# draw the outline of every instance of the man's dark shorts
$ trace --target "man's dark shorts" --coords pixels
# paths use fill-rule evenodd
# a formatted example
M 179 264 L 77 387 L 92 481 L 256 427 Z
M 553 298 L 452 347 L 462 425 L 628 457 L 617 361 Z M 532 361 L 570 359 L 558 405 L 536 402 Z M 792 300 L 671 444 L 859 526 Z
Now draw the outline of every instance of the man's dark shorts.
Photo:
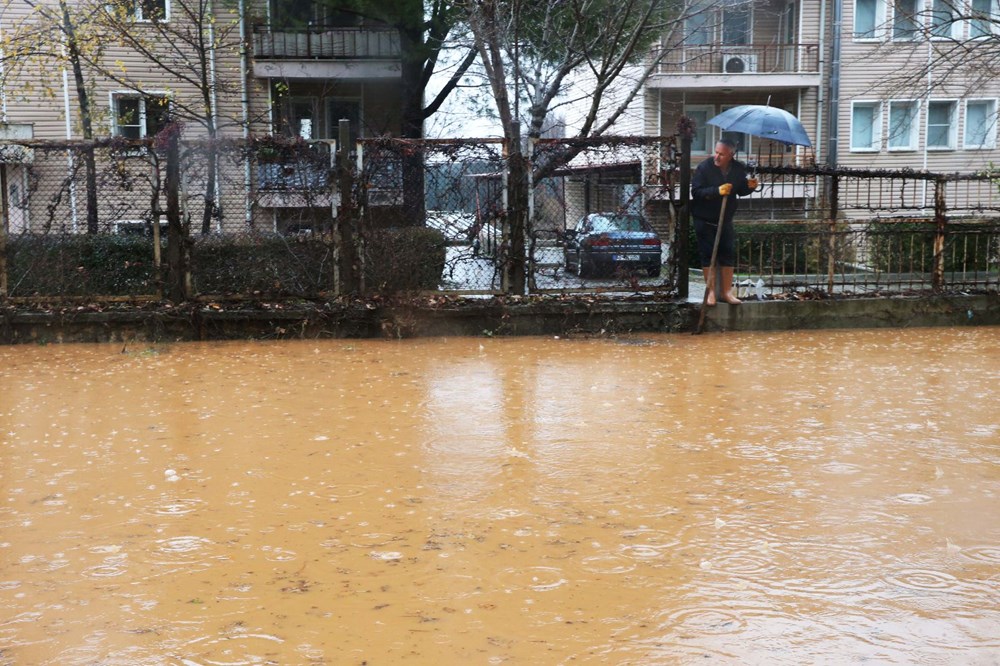
M 694 218 L 694 224 L 697 240 L 700 260 L 702 268 L 708 268 L 711 264 L 711 257 L 718 225 L 717 221 L 708 221 L 698 218 Z M 716 266 L 735 267 L 735 235 L 733 222 L 724 223 L 717 253 Z

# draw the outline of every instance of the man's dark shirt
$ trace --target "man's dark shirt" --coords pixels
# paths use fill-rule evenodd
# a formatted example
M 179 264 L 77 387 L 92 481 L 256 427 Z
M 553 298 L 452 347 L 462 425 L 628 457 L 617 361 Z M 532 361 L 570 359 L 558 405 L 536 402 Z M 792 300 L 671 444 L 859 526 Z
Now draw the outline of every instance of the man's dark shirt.
M 718 222 L 721 211 L 722 197 L 719 193 L 719 186 L 727 182 L 733 185 L 732 195 L 745 196 L 752 192 L 747 183 L 747 174 L 746 167 L 735 159 L 731 161 L 728 175 L 724 176 L 722 172 L 714 163 L 713 157 L 709 157 L 698 165 L 692 178 L 691 216 L 714 223 Z M 737 208 L 737 196 L 730 196 L 726 209 L 725 222 L 731 224 Z

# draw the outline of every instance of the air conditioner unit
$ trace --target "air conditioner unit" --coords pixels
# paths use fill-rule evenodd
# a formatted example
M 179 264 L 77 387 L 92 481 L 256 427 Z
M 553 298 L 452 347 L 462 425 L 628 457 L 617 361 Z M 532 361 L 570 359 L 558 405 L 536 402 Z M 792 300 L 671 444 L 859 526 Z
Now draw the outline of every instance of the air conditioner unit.
M 723 55 L 723 61 L 722 72 L 729 74 L 753 73 L 757 71 L 757 54 L 732 53 Z

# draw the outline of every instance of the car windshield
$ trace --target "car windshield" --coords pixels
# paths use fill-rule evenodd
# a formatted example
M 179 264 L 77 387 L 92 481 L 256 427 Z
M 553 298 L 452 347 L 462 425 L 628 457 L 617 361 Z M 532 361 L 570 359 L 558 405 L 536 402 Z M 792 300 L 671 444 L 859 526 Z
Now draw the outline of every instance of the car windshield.
M 643 219 L 637 215 L 595 215 L 590 217 L 589 224 L 590 231 L 597 232 L 626 231 L 647 231 L 648 228 Z

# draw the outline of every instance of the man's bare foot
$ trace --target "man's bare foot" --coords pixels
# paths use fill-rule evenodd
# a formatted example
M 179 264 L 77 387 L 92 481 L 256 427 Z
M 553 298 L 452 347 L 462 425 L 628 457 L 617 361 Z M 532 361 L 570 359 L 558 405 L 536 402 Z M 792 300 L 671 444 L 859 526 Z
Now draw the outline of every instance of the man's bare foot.
M 707 293 L 705 302 L 707 306 L 715 306 L 717 301 L 715 295 L 714 291 L 709 290 Z
M 734 305 L 738 305 L 743 302 L 738 298 L 731 292 L 727 292 L 724 296 L 724 301 L 729 304 Z

